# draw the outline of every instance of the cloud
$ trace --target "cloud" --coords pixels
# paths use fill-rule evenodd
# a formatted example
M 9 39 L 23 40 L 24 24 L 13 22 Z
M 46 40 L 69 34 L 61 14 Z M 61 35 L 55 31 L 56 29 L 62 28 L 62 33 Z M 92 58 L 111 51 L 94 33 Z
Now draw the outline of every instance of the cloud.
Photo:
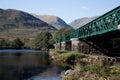
M 81 6 L 82 9 L 88 9 L 88 7 L 86 6 Z

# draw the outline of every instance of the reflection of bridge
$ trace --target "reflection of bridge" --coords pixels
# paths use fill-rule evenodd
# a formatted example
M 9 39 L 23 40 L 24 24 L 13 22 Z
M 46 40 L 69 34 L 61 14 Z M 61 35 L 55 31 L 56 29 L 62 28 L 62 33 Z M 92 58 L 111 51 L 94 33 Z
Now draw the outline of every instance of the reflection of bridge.
M 68 34 L 64 36 L 58 40 L 56 41 L 55 48 L 57 49 L 68 50 L 75 51 L 79 51 L 85 53 L 102 53 L 112 55 L 115 53 L 115 55 L 120 55 L 120 54 L 116 54 L 120 52 L 120 22 L 120 6 L 118 6 L 118 7 L 110 11 L 94 20 L 72 32 L 71 32 Z

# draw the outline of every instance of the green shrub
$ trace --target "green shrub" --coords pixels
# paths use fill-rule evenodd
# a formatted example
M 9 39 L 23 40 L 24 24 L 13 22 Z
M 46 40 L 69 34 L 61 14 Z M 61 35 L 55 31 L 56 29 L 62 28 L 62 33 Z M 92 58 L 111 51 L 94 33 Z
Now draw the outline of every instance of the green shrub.
M 70 51 L 62 50 L 56 50 L 56 53 L 62 54 L 63 53 L 68 53 Z
M 84 57 L 84 55 L 80 53 L 69 52 L 71 53 L 61 54 L 59 55 L 58 58 L 67 62 L 70 62 L 72 60 L 77 60 L 83 57 Z

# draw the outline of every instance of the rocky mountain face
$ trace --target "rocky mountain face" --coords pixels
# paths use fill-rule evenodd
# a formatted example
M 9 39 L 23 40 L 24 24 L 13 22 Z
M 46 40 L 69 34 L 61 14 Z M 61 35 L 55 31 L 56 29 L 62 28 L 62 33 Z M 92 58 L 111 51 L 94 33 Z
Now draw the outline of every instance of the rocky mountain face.
M 27 38 L 31 38 L 35 36 L 37 34 L 35 33 L 40 33 L 40 31 L 48 31 L 52 33 L 53 32 L 57 30 L 56 28 L 39 19 L 25 12 L 17 10 L 9 9 L 6 10 L 0 9 L 0 38 L 13 37 L 18 37 L 22 38 L 20 37 Z
M 50 15 L 36 15 L 34 14 L 32 15 L 44 21 L 58 29 L 58 30 L 62 28 L 73 28 L 65 22 L 65 21 L 60 18 L 56 16 Z
M 76 29 L 84 25 L 97 18 L 98 17 L 100 16 L 95 16 L 93 17 L 86 17 L 78 19 L 75 20 L 70 23 L 69 25 Z

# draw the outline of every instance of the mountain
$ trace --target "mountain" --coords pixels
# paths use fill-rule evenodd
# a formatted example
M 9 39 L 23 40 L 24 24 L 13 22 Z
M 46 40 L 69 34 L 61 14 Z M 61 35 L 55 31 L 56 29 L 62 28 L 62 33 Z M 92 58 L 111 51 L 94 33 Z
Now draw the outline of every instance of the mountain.
M 97 18 L 98 17 L 100 16 L 95 16 L 93 17 L 86 17 L 78 19 L 75 20 L 70 23 L 69 25 L 76 29 L 84 25 Z
M 62 28 L 73 28 L 65 22 L 65 21 L 60 18 L 56 16 L 50 15 L 36 15 L 34 14 L 32 15 L 44 21 L 58 29 L 58 30 Z
M 32 15 L 22 11 L 11 9 L 5 9 L 7 10 L 0 9 L 0 38 L 6 38 L 10 37 L 12 38 L 17 37 L 28 38 L 32 38 L 38 33 L 40 33 L 40 31 L 48 31 L 52 33 L 57 30 L 56 28 L 39 19 L 33 16 Z

